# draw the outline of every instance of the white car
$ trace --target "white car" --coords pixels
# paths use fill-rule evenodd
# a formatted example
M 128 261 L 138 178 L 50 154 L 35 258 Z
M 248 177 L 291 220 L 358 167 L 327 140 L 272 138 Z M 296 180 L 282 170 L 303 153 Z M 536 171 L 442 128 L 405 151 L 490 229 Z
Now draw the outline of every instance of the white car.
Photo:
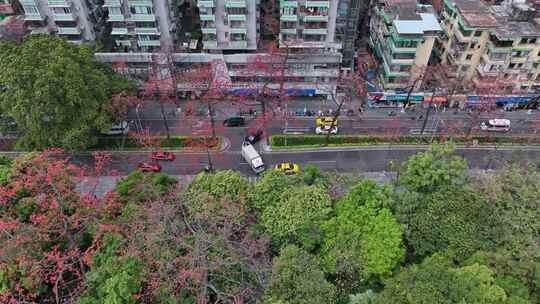
M 326 126 L 320 126 L 316 127 L 315 132 L 317 134 L 329 134 L 327 133 L 333 134 L 337 134 L 338 132 L 338 127 L 336 126 L 332 126 L 328 125 Z
M 113 124 L 109 131 L 108 131 L 103 134 L 110 135 L 120 135 L 127 134 L 129 130 L 129 125 L 127 121 L 124 121 L 118 124 Z
M 500 132 L 508 132 L 510 131 L 510 127 L 511 125 L 510 120 L 506 119 L 492 119 L 486 122 L 482 122 L 480 126 L 481 130 L 485 131 Z

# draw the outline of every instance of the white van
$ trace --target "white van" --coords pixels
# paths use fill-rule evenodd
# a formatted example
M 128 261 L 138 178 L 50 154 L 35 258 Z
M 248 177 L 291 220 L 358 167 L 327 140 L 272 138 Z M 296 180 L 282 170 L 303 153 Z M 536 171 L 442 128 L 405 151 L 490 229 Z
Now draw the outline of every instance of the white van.
M 510 131 L 510 120 L 506 119 L 492 119 L 486 122 L 482 122 L 480 126 L 481 130 L 495 132 L 506 132 Z
M 263 172 L 265 170 L 265 166 L 263 161 L 260 155 L 259 154 L 252 145 L 248 142 L 243 142 L 241 152 L 242 156 L 256 174 Z
M 123 135 L 128 133 L 129 129 L 129 125 L 127 121 L 124 121 L 118 124 L 113 124 L 109 131 L 108 131 L 103 134 L 110 135 Z

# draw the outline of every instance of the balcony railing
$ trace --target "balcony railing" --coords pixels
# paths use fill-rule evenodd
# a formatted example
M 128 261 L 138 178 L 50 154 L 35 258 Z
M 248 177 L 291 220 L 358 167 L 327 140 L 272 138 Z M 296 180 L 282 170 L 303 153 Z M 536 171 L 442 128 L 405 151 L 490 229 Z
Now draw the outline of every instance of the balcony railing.
M 316 7 L 329 8 L 330 6 L 330 1 L 306 1 L 305 6 L 308 7 Z
M 231 34 L 247 34 L 247 29 L 245 28 L 231 28 L 230 31 Z
M 200 20 L 203 21 L 210 21 L 215 22 L 215 15 L 200 15 Z
M 121 5 L 122 5 L 120 0 L 105 0 L 104 5 L 102 6 L 107 7 L 121 7 Z
M 324 28 L 318 28 L 316 29 L 305 29 L 303 30 L 303 34 L 308 35 L 326 35 L 328 32 L 328 30 Z
M 136 34 L 153 35 L 160 35 L 158 28 L 153 27 L 155 28 L 135 28 L 135 32 Z
M 26 13 L 25 14 L 24 20 L 27 21 L 41 21 L 45 19 L 40 15 L 42 14 L 36 13 L 34 14 Z
M 128 34 L 128 30 L 127 27 L 113 27 L 111 33 L 111 35 L 126 35 Z
M 67 0 L 48 0 L 48 6 L 51 7 L 69 7 L 71 6 L 71 2 Z
M 153 6 L 153 4 L 152 0 L 129 0 L 129 2 L 128 2 L 130 6 L 145 6 L 149 7 Z
M 328 22 L 328 16 L 322 15 L 305 15 L 304 17 L 304 21 L 307 22 Z
M 297 34 L 297 29 L 293 28 L 282 28 L 281 27 L 280 32 L 284 34 L 289 34 L 289 35 L 293 34 Z
M 125 21 L 125 19 L 124 15 L 120 14 L 109 14 L 108 19 L 109 22 L 121 22 Z
M 57 34 L 62 35 L 79 35 L 81 34 L 81 30 L 77 27 L 58 27 L 57 30 Z
M 160 40 L 138 40 L 137 42 L 140 47 L 159 47 L 160 45 Z
M 153 14 L 132 14 L 131 17 L 131 21 L 138 22 L 155 22 L 156 20 L 155 15 Z
M 291 1 L 281 0 L 280 2 L 280 6 L 281 8 L 286 7 L 291 7 L 295 8 L 298 7 L 298 2 L 296 1 Z
M 201 8 L 202 7 L 207 8 L 211 8 L 215 7 L 215 3 L 214 0 L 199 0 L 197 3 L 197 7 Z
M 298 16 L 296 15 L 281 15 L 280 18 L 281 21 L 296 22 L 298 21 Z
M 217 41 L 203 41 L 203 48 L 206 49 L 212 49 L 217 48 Z
M 246 6 L 246 1 L 244 0 L 226 0 L 225 5 L 226 8 L 245 8 Z
M 217 34 L 217 32 L 216 28 L 201 28 L 202 33 L 205 34 L 215 34 L 213 35 Z
M 247 41 L 231 41 L 229 45 L 230 45 L 231 48 L 247 48 Z
M 54 14 L 53 16 L 53 20 L 56 21 L 75 21 L 75 15 L 74 17 L 73 13 L 68 13 L 66 14 Z

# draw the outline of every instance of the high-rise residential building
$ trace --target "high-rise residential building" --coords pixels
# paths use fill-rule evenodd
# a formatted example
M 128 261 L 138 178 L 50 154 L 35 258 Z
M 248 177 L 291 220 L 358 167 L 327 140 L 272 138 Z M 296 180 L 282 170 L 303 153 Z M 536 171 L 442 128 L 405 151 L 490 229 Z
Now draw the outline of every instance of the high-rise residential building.
M 440 54 L 442 62 L 454 68 L 452 74 L 460 79 L 465 86 L 470 85 L 478 88 L 486 85 L 493 86 L 495 82 L 507 93 L 520 92 L 533 92 L 540 89 L 540 31 L 538 21 L 535 17 L 535 9 L 523 1 L 504 1 L 497 5 L 487 5 L 481 1 L 471 0 L 445 0 L 442 7 L 441 20 L 445 34 L 440 40 Z
M 338 4 L 339 0 L 317 1 L 297 0 L 293 1 L 289 0 L 281 0 L 279 4 L 280 8 L 280 25 L 279 42 L 281 47 L 312 49 L 323 49 L 336 50 L 341 49 L 341 44 L 336 42 L 336 24 Z
M 95 39 L 94 24 L 89 17 L 91 15 L 85 1 L 77 0 L 20 0 L 24 11 L 24 18 L 33 33 L 54 33 L 59 36 L 64 37 L 73 42 L 93 41 Z
M 436 38 L 442 32 L 435 13 L 430 6 L 418 5 L 415 0 L 381 0 L 374 6 L 374 12 L 370 24 L 371 34 L 369 43 L 381 63 L 379 80 L 384 89 L 403 89 L 412 85 L 421 86 L 421 82 L 417 80 L 429 64 Z
M 354 70 L 354 60 L 356 48 L 356 41 L 359 34 L 359 28 L 361 20 L 364 18 L 367 11 L 366 3 L 370 1 L 358 0 L 339 0 L 336 17 L 336 30 L 335 37 L 336 41 L 342 44 L 342 52 L 343 56 L 342 67 L 344 69 Z
M 116 46 L 127 51 L 149 51 L 155 49 L 173 45 L 171 14 L 169 9 L 170 5 L 167 0 L 106 0 L 103 6 L 106 12 L 107 20 L 111 25 L 111 29 L 110 34 L 114 39 Z
M 201 25 L 203 49 L 211 52 L 215 52 L 233 50 L 237 51 L 242 50 L 256 50 L 259 34 L 259 0 L 198 0 L 197 3 Z

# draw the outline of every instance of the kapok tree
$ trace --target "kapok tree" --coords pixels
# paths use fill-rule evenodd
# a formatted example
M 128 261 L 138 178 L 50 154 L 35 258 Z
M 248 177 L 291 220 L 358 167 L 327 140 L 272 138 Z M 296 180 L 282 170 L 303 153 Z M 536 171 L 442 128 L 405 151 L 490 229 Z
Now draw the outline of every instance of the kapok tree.
M 0 186 L 0 239 L 2 246 L 0 250 L 0 273 L 4 274 L 0 280 L 3 286 L 0 292 L 0 303 L 70 303 L 74 301 L 79 292 L 92 242 L 91 228 L 96 218 L 97 200 L 92 196 L 80 194 L 75 191 L 75 187 L 82 174 L 79 168 L 69 163 L 66 159 L 58 158 L 58 151 L 46 151 L 40 154 L 32 153 L 19 157 L 14 162 L 8 183 Z

